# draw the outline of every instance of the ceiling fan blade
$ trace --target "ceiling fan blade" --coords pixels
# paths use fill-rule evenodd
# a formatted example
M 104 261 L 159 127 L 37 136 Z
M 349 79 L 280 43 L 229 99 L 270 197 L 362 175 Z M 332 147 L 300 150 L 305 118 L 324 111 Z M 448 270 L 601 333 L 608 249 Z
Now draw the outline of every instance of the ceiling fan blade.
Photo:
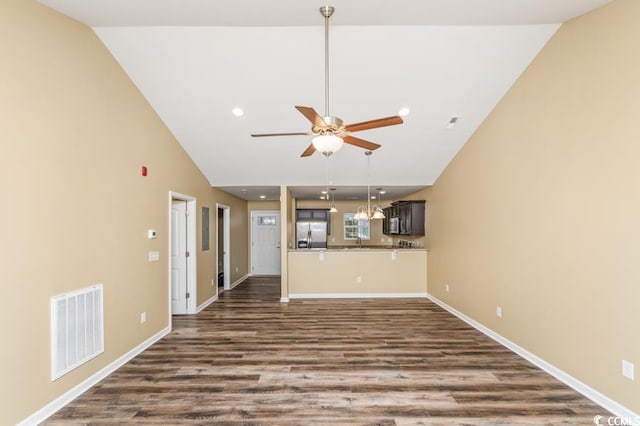
M 312 155 L 316 150 L 313 144 L 310 144 L 307 148 L 301 155 L 301 157 L 307 157 Z
M 381 147 L 381 145 L 371 142 L 358 138 L 348 135 L 343 137 L 344 142 L 349 144 L 363 148 L 368 150 L 373 151 Z
M 252 137 L 260 137 L 279 136 L 283 136 L 304 135 L 312 135 L 312 133 L 310 132 L 292 132 L 288 133 L 275 133 L 255 134 L 251 134 Z
M 352 124 L 345 126 L 345 130 L 349 132 L 354 132 L 366 130 L 376 128 L 394 125 L 401 124 L 403 123 L 403 119 L 399 116 L 391 116 L 384 118 L 378 119 L 357 123 Z
M 294 107 L 303 114 L 313 125 L 318 127 L 323 128 L 327 127 L 327 125 L 322 117 L 311 107 L 299 106 Z

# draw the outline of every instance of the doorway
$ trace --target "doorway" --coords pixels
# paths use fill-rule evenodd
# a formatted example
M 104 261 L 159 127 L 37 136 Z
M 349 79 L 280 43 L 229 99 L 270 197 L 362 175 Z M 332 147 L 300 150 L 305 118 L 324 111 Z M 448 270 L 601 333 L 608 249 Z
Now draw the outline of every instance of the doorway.
M 281 271 L 281 248 L 280 211 L 253 211 L 251 214 L 251 269 L 252 275 L 280 275 Z
M 231 273 L 230 262 L 230 216 L 231 210 L 229 206 L 216 203 L 217 210 L 216 233 L 217 242 L 216 259 L 216 264 L 218 284 L 218 294 L 223 291 L 230 290 L 230 277 Z
M 170 191 L 169 196 L 169 315 L 178 315 L 196 313 L 196 284 L 197 280 L 196 257 L 196 228 L 195 219 L 196 199 L 192 197 Z

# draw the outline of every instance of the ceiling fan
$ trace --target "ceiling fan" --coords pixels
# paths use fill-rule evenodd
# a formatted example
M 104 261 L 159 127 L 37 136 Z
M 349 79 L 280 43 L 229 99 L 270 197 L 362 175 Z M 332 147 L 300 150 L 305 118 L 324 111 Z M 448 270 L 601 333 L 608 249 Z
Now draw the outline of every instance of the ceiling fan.
M 286 136 L 301 135 L 310 135 L 314 136 L 311 143 L 300 157 L 309 157 L 316 151 L 322 152 L 325 156 L 329 156 L 339 150 L 344 143 L 356 146 L 371 151 L 378 149 L 381 145 L 352 136 L 351 133 L 371 129 L 404 123 L 400 116 L 393 116 L 345 125 L 342 119 L 330 115 L 329 110 L 329 53 L 328 22 L 335 9 L 331 6 L 322 6 L 319 11 L 325 20 L 325 113 L 322 117 L 312 107 L 302 106 L 294 106 L 297 110 L 305 116 L 312 124 L 311 131 L 305 132 L 273 133 L 251 134 L 252 137 Z

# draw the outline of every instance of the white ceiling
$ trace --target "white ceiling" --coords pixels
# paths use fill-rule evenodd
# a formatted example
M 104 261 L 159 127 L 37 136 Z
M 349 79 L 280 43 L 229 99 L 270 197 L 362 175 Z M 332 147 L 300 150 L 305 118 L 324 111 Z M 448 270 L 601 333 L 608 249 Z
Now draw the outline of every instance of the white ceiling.
M 310 142 L 308 136 L 250 138 L 250 133 L 307 132 L 311 125 L 293 106 L 311 106 L 324 115 L 324 21 L 318 10 L 322 3 L 304 0 L 42 0 L 40 2 L 91 26 L 209 180 L 212 186 L 237 188 L 290 186 L 325 186 L 327 182 L 327 160 L 318 153 L 306 159 L 298 157 Z M 369 174 L 364 150 L 346 145 L 328 161 L 332 186 L 367 188 L 362 185 L 415 188 L 430 186 L 557 29 L 560 23 L 610 2 L 605 0 L 334 0 L 336 11 L 330 22 L 330 113 L 350 123 L 394 115 L 405 105 L 412 109 L 402 125 L 359 132 L 356 136 L 384 145 L 371 156 Z M 245 115 L 238 118 L 231 114 L 232 107 L 243 107 Z M 451 116 L 461 117 L 454 128 L 446 128 Z

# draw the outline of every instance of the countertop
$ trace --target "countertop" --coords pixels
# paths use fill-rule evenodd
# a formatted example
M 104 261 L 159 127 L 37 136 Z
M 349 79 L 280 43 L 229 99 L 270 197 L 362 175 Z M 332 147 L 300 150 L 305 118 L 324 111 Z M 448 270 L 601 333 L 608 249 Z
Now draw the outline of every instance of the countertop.
M 355 246 L 330 246 L 327 248 L 311 248 L 289 249 L 290 252 L 316 252 L 320 251 L 335 252 L 359 252 L 382 251 L 390 251 L 394 250 L 403 251 L 428 251 L 428 249 L 424 247 L 405 247 L 385 245 L 370 245 L 361 247 Z

